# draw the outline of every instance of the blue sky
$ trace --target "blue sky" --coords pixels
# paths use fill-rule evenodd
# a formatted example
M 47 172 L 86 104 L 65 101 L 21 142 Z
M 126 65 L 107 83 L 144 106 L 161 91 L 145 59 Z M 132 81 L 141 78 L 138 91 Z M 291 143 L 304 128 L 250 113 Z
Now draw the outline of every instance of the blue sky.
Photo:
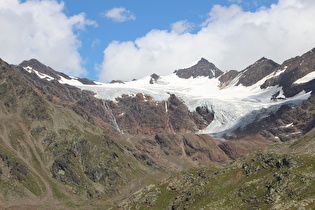
M 149 0 L 108 0 L 104 1 L 100 0 L 93 1 L 83 0 L 62 0 L 65 4 L 65 13 L 70 16 L 83 12 L 85 13 L 87 18 L 97 22 L 98 27 L 90 27 L 84 31 L 79 31 L 79 37 L 82 42 L 82 47 L 78 50 L 85 60 L 84 65 L 90 72 L 88 77 L 97 80 L 98 78 L 98 72 L 94 72 L 96 67 L 103 62 L 103 51 L 113 40 L 124 41 L 134 40 L 143 36 L 153 29 L 166 30 L 171 30 L 171 24 L 181 20 L 186 20 L 194 24 L 190 32 L 195 33 L 200 30 L 200 25 L 207 19 L 207 15 L 212 7 L 216 4 L 224 6 L 229 6 L 233 4 L 237 4 L 247 11 L 254 11 L 261 7 L 270 7 L 271 4 L 278 2 L 275 0 L 245 1 L 221 0 L 199 0 L 195 1 L 187 0 L 161 0 L 157 1 Z M 114 8 L 124 8 L 130 11 L 135 16 L 135 20 L 128 20 L 121 22 L 117 22 L 110 18 L 105 17 L 106 12 Z
M 270 58 L 280 63 L 289 58 L 303 53 L 315 46 L 315 0 L 199 0 L 193 1 L 183 0 L 179 1 L 171 0 L 62 0 L 0 0 L 0 25 L 2 29 L 0 36 L 0 57 L 10 63 L 16 64 L 28 59 L 35 58 L 59 71 L 75 76 L 86 77 L 90 79 L 107 82 L 113 79 L 129 80 L 156 73 L 160 75 L 170 74 L 175 70 L 193 65 L 202 57 L 207 59 L 221 69 L 225 71 L 231 69 L 242 70 L 263 56 Z

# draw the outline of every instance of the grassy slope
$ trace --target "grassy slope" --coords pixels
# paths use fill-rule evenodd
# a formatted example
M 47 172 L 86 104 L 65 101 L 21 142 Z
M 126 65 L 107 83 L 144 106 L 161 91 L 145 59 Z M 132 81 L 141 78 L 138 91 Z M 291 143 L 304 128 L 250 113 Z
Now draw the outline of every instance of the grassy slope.
M 151 186 L 143 189 L 124 201 L 120 206 L 125 208 L 130 207 L 133 209 L 164 209 L 168 207 L 172 209 L 246 209 L 254 208 L 265 209 L 295 209 L 299 207 L 304 207 L 307 209 L 315 209 L 315 160 L 314 155 L 315 129 L 314 129 L 302 138 L 296 141 L 289 142 L 283 145 L 278 144 L 273 146 L 269 149 L 252 153 L 244 157 L 220 167 L 204 167 L 191 169 L 174 175 L 160 184 Z

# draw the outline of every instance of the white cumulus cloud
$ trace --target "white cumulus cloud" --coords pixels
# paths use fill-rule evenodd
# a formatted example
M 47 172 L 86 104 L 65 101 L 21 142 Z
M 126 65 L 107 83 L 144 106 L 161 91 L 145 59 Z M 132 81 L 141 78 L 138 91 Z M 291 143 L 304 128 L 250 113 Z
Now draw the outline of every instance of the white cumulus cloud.
M 130 20 L 135 20 L 136 18 L 134 14 L 130 11 L 125 8 L 119 7 L 121 8 L 113 8 L 105 13 L 105 17 L 109 18 L 116 22 L 124 22 Z
M 177 22 L 176 22 L 171 25 L 172 29 L 170 29 L 174 32 L 179 33 L 189 32 L 193 29 L 194 25 L 194 24 L 189 22 L 186 20 L 182 20 Z
M 287 59 L 305 52 L 315 46 L 315 0 L 279 0 L 277 4 L 274 4 L 269 8 L 262 7 L 255 12 L 244 12 L 240 6 L 232 5 L 228 7 L 217 5 L 211 9 L 206 20 L 202 23 L 199 31 L 195 33 L 185 32 L 184 24 L 177 23 L 173 27 L 171 31 L 161 30 L 153 30 L 133 41 L 125 42 L 113 41 L 104 51 L 104 59 L 101 65 L 101 73 L 99 79 L 102 81 L 109 81 L 115 79 L 130 80 L 134 78 L 139 78 L 154 73 L 162 75 L 169 74 L 177 69 L 187 67 L 193 64 L 203 57 L 214 63 L 218 67 L 223 70 L 228 70 L 232 69 L 241 70 L 245 68 L 263 56 L 270 58 L 280 63 Z
M 11 63 L 17 64 L 24 60 L 35 58 L 57 70 L 68 74 L 77 76 L 87 74 L 86 70 L 82 66 L 82 59 L 78 51 L 81 45 L 81 43 L 73 30 L 82 30 L 88 25 L 96 25 L 96 23 L 87 19 L 83 13 L 69 17 L 64 14 L 64 4 L 54 0 L 30 1 L 22 2 L 18 0 L 0 0 L 0 24 L 1 28 L 0 37 L 0 57 L 4 60 Z

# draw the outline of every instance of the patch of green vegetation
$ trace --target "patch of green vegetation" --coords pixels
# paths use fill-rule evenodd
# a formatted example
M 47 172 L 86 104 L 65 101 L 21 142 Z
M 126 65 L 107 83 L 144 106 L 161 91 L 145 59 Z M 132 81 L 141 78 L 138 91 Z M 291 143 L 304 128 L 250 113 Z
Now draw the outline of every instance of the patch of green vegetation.
M 7 112 L 11 113 L 16 112 L 17 108 L 17 100 L 14 94 L 10 94 L 9 92 L 5 92 L 5 94 L 3 90 L 5 89 L 12 88 L 7 86 L 10 86 L 6 84 L 7 85 L 0 84 L 0 95 L 2 96 L 2 100 L 1 100 L 4 106 L 3 106 L 6 111 Z
M 51 189 L 53 193 L 54 198 L 55 198 L 59 200 L 65 200 L 69 199 L 68 196 L 63 193 L 60 189 L 61 188 L 56 185 L 58 184 L 53 183 L 55 182 L 49 181 L 49 184 Z
M 13 180 L 7 181 L 1 180 L 0 183 L 0 189 L 1 195 L 5 197 L 6 199 L 9 196 L 13 196 L 24 197 L 26 196 L 26 192 L 24 190 L 16 181 L 11 181 Z
M 169 205 L 170 204 L 169 201 L 174 199 L 176 197 L 177 193 L 173 191 L 167 189 L 167 187 L 165 184 L 158 187 L 160 192 L 161 192 L 156 201 L 157 207 L 159 209 L 166 209 Z
M 142 197 L 145 198 L 157 190 L 161 192 L 154 195 L 157 196 L 156 202 L 150 204 L 150 209 L 165 209 L 169 208 L 176 209 L 249 209 L 253 208 L 266 209 L 270 209 L 278 205 L 279 208 L 292 208 L 298 204 L 303 203 L 310 206 L 314 205 L 315 195 L 315 161 L 314 157 L 307 155 L 281 155 L 258 152 L 229 164 L 216 168 L 215 167 L 209 168 L 206 167 L 190 169 L 173 176 L 158 186 L 148 191 L 143 191 Z M 148 208 L 148 204 L 144 202 L 135 195 L 127 199 L 127 207 L 131 207 L 131 209 L 143 209 Z
M 293 149 L 305 146 L 309 143 L 313 141 L 314 141 L 315 137 L 315 128 L 314 128 L 305 135 L 301 138 L 292 143 L 289 148 L 292 149 Z
M 4 125 L 0 120 L 0 132 L 3 133 L 4 133 L 4 128 L 5 130 Z
M 43 153 L 39 148 L 39 147 L 35 145 L 35 149 L 41 160 L 43 160 L 45 162 L 47 157 L 46 156 L 45 157 Z M 39 161 L 38 160 L 38 164 L 41 168 Z
M 37 172 L 40 173 L 44 170 L 42 169 L 39 161 L 36 157 L 32 148 L 28 145 L 28 148 L 31 154 L 32 158 L 32 163 Z M 36 178 L 37 186 L 38 184 L 37 188 L 40 188 L 40 190 L 36 189 L 36 194 L 35 195 L 39 196 L 44 194 L 47 190 L 45 186 L 45 185 L 41 179 L 41 178 L 36 175 L 35 178 Z M 32 185 L 32 189 L 37 187 L 36 186 L 36 183 L 34 187 Z M 29 189 L 32 193 L 33 191 Z M 37 195 L 38 194 L 40 195 Z
M 111 145 L 106 143 L 105 144 L 102 136 L 80 131 L 78 127 L 74 126 L 70 126 L 67 128 L 59 129 L 53 143 L 48 146 L 46 151 L 50 152 L 55 160 L 55 161 L 52 167 L 52 173 L 54 178 L 72 187 L 76 192 L 76 194 L 82 194 L 86 195 L 86 189 L 91 189 L 89 194 L 92 196 L 95 194 L 107 194 L 115 190 L 116 180 L 122 179 L 118 174 L 121 173 L 118 159 L 120 155 L 116 155 L 121 152 L 114 153 L 107 147 Z M 94 190 L 93 183 L 102 183 L 104 191 Z M 112 154 L 117 154 L 111 157 L 108 156 Z M 113 176 L 115 172 L 118 176 Z M 115 152 L 118 149 L 114 149 Z
M 30 128 L 30 124 L 35 121 L 46 121 L 51 123 L 52 119 L 49 112 L 50 108 L 47 102 L 35 92 L 33 90 L 29 89 L 24 93 L 26 94 L 21 95 L 20 99 L 21 103 L 21 116 L 25 124 Z
M 12 127 L 9 133 L 9 134 L 8 138 L 9 137 L 12 148 L 14 148 L 16 150 L 20 149 L 21 147 L 22 149 L 20 142 L 21 141 L 25 139 L 25 135 L 23 131 L 20 127 Z
M 58 136 L 56 132 L 52 131 L 47 131 L 43 137 L 42 143 L 45 148 L 49 146 L 54 142 L 57 140 Z
M 31 134 L 34 139 L 38 141 L 39 139 L 39 137 L 43 137 L 45 135 L 46 131 L 47 130 L 45 126 L 40 126 L 35 128 L 34 127 L 31 131 Z
M 43 183 L 39 177 L 33 174 L 33 172 L 29 170 L 29 169 L 23 161 L 18 158 L 11 152 L 2 145 L 0 145 L 0 157 L 4 162 L 9 171 L 11 177 L 9 178 L 10 182 L 15 183 L 15 188 L 12 188 L 14 192 L 15 190 L 13 189 L 17 188 L 21 188 L 21 186 L 23 186 L 35 195 L 39 197 L 46 190 Z
M 37 159 L 32 148 L 28 145 L 27 144 L 28 148 L 28 149 L 31 155 L 32 159 L 32 163 L 35 168 L 37 171 L 41 171 L 41 168 L 39 160 Z
M 44 185 L 40 178 L 37 176 L 31 173 L 27 176 L 26 180 L 21 182 L 24 187 L 26 188 L 37 197 L 41 197 L 46 190 Z

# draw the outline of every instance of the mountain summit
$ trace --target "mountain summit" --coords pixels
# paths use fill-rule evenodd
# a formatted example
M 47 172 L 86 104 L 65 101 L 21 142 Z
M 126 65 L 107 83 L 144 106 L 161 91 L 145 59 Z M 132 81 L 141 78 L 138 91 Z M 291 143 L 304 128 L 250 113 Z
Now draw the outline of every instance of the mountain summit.
M 174 72 L 178 77 L 187 79 L 191 77 L 195 78 L 201 76 L 205 77 L 209 77 L 210 79 L 215 77 L 216 78 L 223 74 L 223 71 L 222 71 L 215 66 L 215 65 L 204 58 L 201 58 L 196 65 L 195 65 L 191 67 L 177 70 Z
M 244 70 L 240 72 L 240 76 L 241 74 L 239 81 L 237 85 L 241 84 L 245 86 L 250 86 L 256 83 L 260 80 L 262 79 L 276 70 L 276 68 L 280 66 L 279 64 L 271 60 L 264 57 L 260 59 L 253 64 L 248 67 Z
M 41 74 L 47 75 L 48 77 L 53 78 L 57 80 L 61 79 L 60 75 L 61 76 L 67 79 L 71 79 L 69 76 L 61 72 L 58 72 L 54 70 L 50 67 L 43 64 L 37 60 L 36 59 L 32 59 L 30 60 L 24 61 L 19 65 L 27 68 L 27 66 L 30 72 L 32 70 L 30 69 L 35 69 Z
M 24 61 L 16 67 L 23 71 L 23 69 L 28 72 L 31 73 L 37 74 L 37 76 L 43 79 L 45 79 L 49 81 L 52 80 L 56 80 L 62 83 L 79 84 L 91 85 L 95 85 L 94 81 L 84 78 L 71 77 L 66 74 L 57 71 L 48 66 L 45 65 L 39 61 L 35 59 L 31 59 L 31 60 Z

